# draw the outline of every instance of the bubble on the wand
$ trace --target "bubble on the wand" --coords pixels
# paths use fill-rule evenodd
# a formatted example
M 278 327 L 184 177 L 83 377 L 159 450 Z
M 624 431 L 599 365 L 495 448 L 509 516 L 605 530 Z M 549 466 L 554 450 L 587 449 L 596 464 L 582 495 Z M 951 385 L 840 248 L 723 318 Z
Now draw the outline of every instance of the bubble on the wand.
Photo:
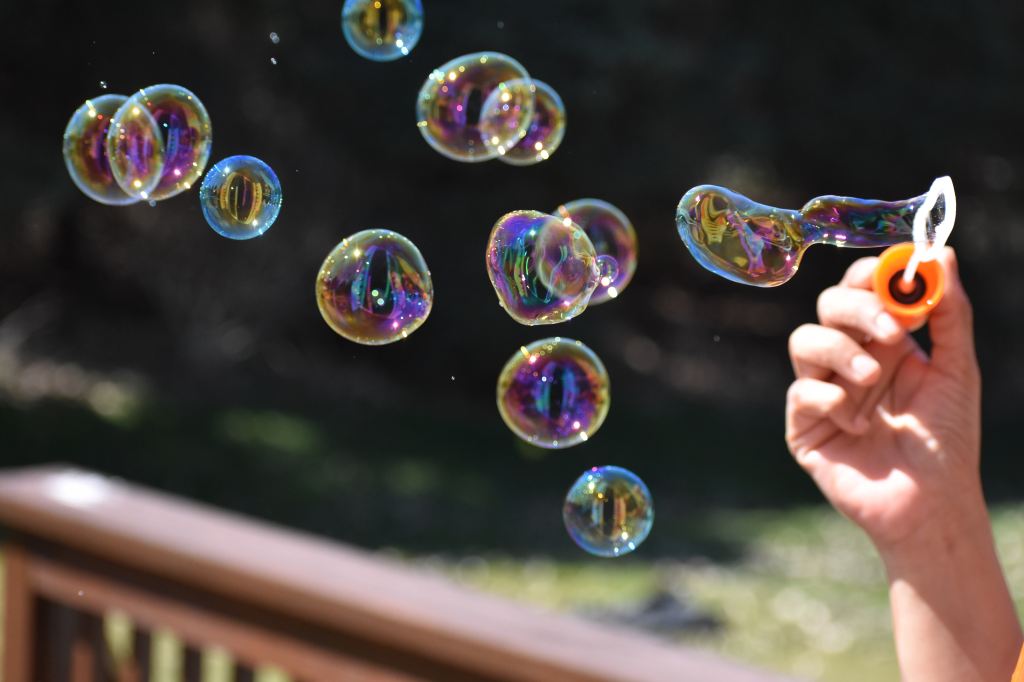
M 124 205 L 133 203 L 139 199 L 135 194 L 125 192 L 115 180 L 108 155 L 106 143 L 113 115 L 127 99 L 125 95 L 107 94 L 87 101 L 73 113 L 63 134 L 63 155 L 68 172 L 75 185 L 88 197 L 101 203 L 112 205 Z
M 220 235 L 230 239 L 245 240 L 260 236 L 270 228 L 278 217 L 282 202 L 282 189 L 277 176 L 267 164 L 253 156 L 231 156 L 215 164 L 206 175 L 199 190 L 199 199 L 204 216 L 211 227 Z
M 574 446 L 594 436 L 606 418 L 610 403 L 610 383 L 606 369 L 596 354 L 579 341 L 565 338 L 548 338 L 523 347 L 508 360 L 499 377 L 497 387 L 497 399 L 500 415 L 510 430 L 523 440 L 542 448 L 559 449 Z
M 590 300 L 590 305 L 599 304 L 617 297 L 628 286 L 634 275 L 637 265 L 638 242 L 636 233 L 630 221 L 621 210 L 609 203 L 598 199 L 585 198 L 569 202 L 559 207 L 556 214 L 564 218 L 568 218 L 581 227 L 590 239 L 598 256 L 609 256 L 614 259 L 617 266 L 617 272 L 610 277 L 610 282 L 605 285 L 603 276 Z
M 147 112 L 156 124 L 162 140 L 163 156 L 162 174 L 154 188 L 147 192 L 148 198 L 160 200 L 174 196 L 191 188 L 202 175 L 208 162 L 212 141 L 212 128 L 207 111 L 197 96 L 187 89 L 178 85 L 162 84 L 143 88 L 129 98 L 113 117 L 112 128 L 116 130 L 136 117 L 139 110 Z M 108 139 L 108 154 L 114 159 L 118 141 L 112 134 Z M 123 188 L 134 187 L 134 179 L 124 180 L 117 173 L 115 165 L 115 177 Z
M 480 52 L 456 58 L 433 71 L 424 83 L 417 97 L 417 125 L 425 140 L 439 153 L 456 161 L 475 162 L 490 160 L 499 156 L 499 148 L 510 149 L 524 136 L 532 119 L 535 102 L 532 95 L 530 78 L 523 66 L 509 56 L 493 52 Z M 516 80 L 521 84 L 511 91 L 507 86 L 504 91 L 516 96 L 518 105 L 505 110 L 499 108 L 483 118 L 484 106 L 495 91 L 501 91 L 502 84 Z
M 912 220 L 924 201 L 924 195 L 900 201 L 869 200 L 839 196 L 823 196 L 812 199 L 799 211 L 782 209 L 758 203 L 729 189 L 703 184 L 688 191 L 678 205 L 676 218 L 678 233 L 696 261 L 708 270 L 736 282 L 766 287 L 782 285 L 795 274 L 805 251 L 812 244 L 820 243 L 851 247 L 886 247 L 912 238 Z
M 531 80 L 516 79 L 499 84 L 482 105 L 479 120 L 479 130 L 484 143 L 493 150 L 499 159 L 521 143 L 525 133 L 521 122 L 530 115 L 525 112 L 535 111 L 536 101 L 536 88 Z
M 430 272 L 418 248 L 407 238 L 391 230 L 374 229 L 359 232 L 342 241 L 328 254 L 319 271 L 316 284 L 316 298 L 319 309 L 328 326 L 346 339 L 366 345 L 382 345 L 405 339 L 425 322 L 431 310 L 434 296 Z
M 654 521 L 653 499 L 645 483 L 633 472 L 617 466 L 602 466 L 589 469 L 575 481 L 569 490 L 563 506 L 563 518 L 567 531 L 575 543 L 588 553 L 601 557 L 614 558 L 632 552 L 648 537 Z
M 380 62 L 396 60 L 408 55 L 420 40 L 422 34 L 424 18 L 421 0 L 345 0 L 342 11 L 341 23 L 345 40 L 356 53 L 367 59 Z
M 584 232 L 570 221 L 536 211 L 515 211 L 500 218 L 492 230 L 487 247 L 486 262 L 489 277 L 500 303 L 513 319 L 525 325 L 552 324 L 572 319 L 584 311 L 599 279 L 596 253 Z
M 550 85 L 538 80 L 534 80 L 535 92 L 535 100 L 534 114 L 523 138 L 512 148 L 505 151 L 499 158 L 504 163 L 521 166 L 531 165 L 547 160 L 561 144 L 565 134 L 567 118 L 564 104 L 557 92 Z M 505 85 L 515 86 L 514 82 Z

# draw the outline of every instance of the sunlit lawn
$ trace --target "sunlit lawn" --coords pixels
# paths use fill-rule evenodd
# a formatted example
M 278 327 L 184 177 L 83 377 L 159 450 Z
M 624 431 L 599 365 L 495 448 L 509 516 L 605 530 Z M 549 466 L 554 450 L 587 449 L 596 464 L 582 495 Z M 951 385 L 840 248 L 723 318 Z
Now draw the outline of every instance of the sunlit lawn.
M 717 616 L 725 625 L 718 633 L 668 636 L 675 640 L 717 651 L 726 656 L 809 679 L 837 682 L 897 679 L 883 573 L 867 541 L 847 522 L 828 510 L 820 508 L 781 512 L 736 512 L 719 514 L 708 521 L 716 533 L 747 548 L 744 558 L 730 564 L 644 560 L 643 553 L 619 560 L 554 561 L 546 558 L 450 557 L 420 557 L 409 560 L 420 568 L 444 574 L 463 584 L 559 610 L 585 614 L 633 607 L 659 591 L 667 591 Z M 997 539 L 1011 586 L 1024 588 L 1024 506 L 1002 507 L 994 515 Z M 174 680 L 180 665 L 180 648 L 168 632 L 155 637 L 155 663 L 159 680 Z M 204 660 L 205 680 L 228 679 L 229 659 L 223 653 L 209 652 Z M 115 650 L 123 655 L 129 649 L 129 625 L 116 617 L 107 624 Z M 259 678 L 265 682 L 280 678 L 271 671 L 263 671 Z

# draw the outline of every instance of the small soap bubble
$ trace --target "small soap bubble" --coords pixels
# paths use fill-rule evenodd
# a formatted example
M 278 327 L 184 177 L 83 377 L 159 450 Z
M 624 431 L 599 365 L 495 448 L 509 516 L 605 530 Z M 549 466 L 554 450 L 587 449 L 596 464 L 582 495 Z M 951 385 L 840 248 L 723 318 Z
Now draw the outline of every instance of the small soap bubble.
M 108 85 L 106 81 L 102 80 L 98 82 L 100 86 L 104 90 L 108 88 Z
M 431 73 L 420 90 L 417 100 L 417 125 L 425 140 L 438 152 L 457 161 L 474 162 L 490 160 L 511 148 L 525 135 L 532 119 L 535 103 L 534 86 L 522 65 L 507 55 L 491 52 L 480 52 L 453 59 Z M 496 91 L 495 100 L 490 99 Z
M 279 35 L 275 32 L 270 32 L 269 37 L 270 41 L 274 44 L 279 44 L 280 40 L 280 39 Z
M 486 254 L 488 274 L 501 304 L 513 319 L 525 325 L 552 324 L 572 319 L 585 310 L 591 296 L 599 284 L 600 273 L 596 252 L 583 230 L 568 219 L 562 219 L 536 211 L 516 211 L 499 218 L 491 233 Z
M 283 197 L 280 183 L 275 173 L 266 163 L 254 157 L 238 155 L 226 158 L 214 165 L 206 175 L 200 187 L 199 198 L 204 216 L 211 227 L 219 234 L 230 239 L 245 240 L 260 236 L 270 228 L 277 218 L 281 207 Z
M 343 6 L 341 23 L 345 39 L 355 52 L 361 56 L 374 61 L 392 61 L 408 55 L 420 40 L 423 28 L 423 9 L 421 0 L 346 0 Z
M 563 518 L 567 531 L 575 543 L 588 553 L 602 557 L 618 557 L 634 551 L 649 535 L 654 519 L 653 501 L 649 490 L 643 481 L 631 471 L 617 466 L 602 466 L 588 469 L 569 489 L 563 508 Z
M 597 355 L 580 341 L 557 337 L 540 340 L 521 348 L 505 364 L 497 382 L 497 398 L 499 411 L 505 423 L 517 436 L 536 446 L 551 449 L 568 448 L 591 438 L 603 424 L 610 406 L 610 383 L 606 369 Z
M 497 28 L 500 30 L 504 28 L 505 24 L 505 22 L 500 20 L 498 21 L 497 22 Z
M 276 58 L 272 57 L 271 56 L 270 61 L 273 64 L 271 65 L 275 65 L 278 63 Z
M 199 98 L 184 87 L 168 84 L 161 84 L 140 89 L 123 104 L 114 116 L 111 129 L 118 130 L 141 110 L 149 114 L 156 123 L 162 140 L 163 155 L 162 174 L 147 198 L 162 200 L 188 190 L 203 174 L 209 157 L 212 140 L 212 130 L 208 113 Z M 114 176 L 123 189 L 130 192 L 135 179 L 119 177 L 116 162 Z M 108 155 L 115 161 L 119 138 L 111 134 L 108 138 Z
M 383 345 L 406 338 L 425 322 L 431 310 L 433 301 L 433 286 L 429 270 L 420 252 L 414 244 L 404 236 L 389 230 L 374 229 L 359 232 L 345 239 L 330 252 L 320 269 L 316 285 L 317 304 L 326 323 L 338 334 L 354 342 L 366 345 Z
M 76 110 L 69 121 L 63 136 L 63 155 L 69 175 L 77 187 L 90 198 L 101 203 L 112 205 L 124 205 L 133 203 L 138 200 L 135 194 L 124 192 L 116 181 L 111 168 L 107 151 L 107 137 L 113 115 L 127 99 L 125 95 L 107 94 L 87 101 Z
M 581 227 L 590 239 L 598 256 L 611 256 L 617 265 L 617 272 L 606 285 L 602 280 L 590 300 L 590 304 L 599 304 L 616 297 L 620 295 L 633 278 L 637 265 L 638 242 L 636 233 L 630 221 L 621 210 L 609 203 L 598 199 L 585 198 L 569 202 L 559 207 L 556 214 L 563 218 L 568 218 Z M 605 280 L 606 272 L 601 278 Z
M 532 165 L 547 160 L 561 144 L 565 134 L 567 118 L 564 104 L 558 94 L 550 85 L 538 80 L 532 80 L 535 87 L 535 107 L 531 122 L 523 138 L 499 157 L 501 161 L 512 165 L 523 166 Z M 516 87 L 520 83 L 510 82 L 505 86 Z

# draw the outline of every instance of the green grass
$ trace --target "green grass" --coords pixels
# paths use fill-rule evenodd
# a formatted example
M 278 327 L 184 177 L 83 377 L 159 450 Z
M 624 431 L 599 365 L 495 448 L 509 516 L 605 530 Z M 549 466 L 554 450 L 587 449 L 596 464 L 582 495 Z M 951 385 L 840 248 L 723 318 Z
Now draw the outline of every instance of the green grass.
M 643 550 L 619 560 L 528 558 L 489 556 L 414 556 L 406 559 L 421 569 L 444 574 L 461 584 L 561 611 L 583 614 L 629 608 L 659 591 L 668 591 L 715 615 L 725 626 L 718 632 L 672 638 L 766 668 L 824 682 L 849 682 L 898 680 L 884 574 L 869 543 L 856 528 L 830 510 L 820 507 L 789 511 L 720 513 L 706 519 L 707 532 L 744 548 L 743 557 L 735 561 L 645 559 Z M 992 515 L 997 541 L 1010 585 L 1024 589 L 1024 505 L 999 507 Z M 180 647 L 172 633 L 157 633 L 154 652 L 158 681 L 176 679 L 180 664 Z M 204 661 L 205 679 L 211 682 L 229 679 L 230 659 L 224 652 L 210 651 Z M 114 650 L 123 656 L 129 649 L 130 623 L 116 613 L 107 623 Z M 287 679 L 270 669 L 259 673 L 261 682 Z

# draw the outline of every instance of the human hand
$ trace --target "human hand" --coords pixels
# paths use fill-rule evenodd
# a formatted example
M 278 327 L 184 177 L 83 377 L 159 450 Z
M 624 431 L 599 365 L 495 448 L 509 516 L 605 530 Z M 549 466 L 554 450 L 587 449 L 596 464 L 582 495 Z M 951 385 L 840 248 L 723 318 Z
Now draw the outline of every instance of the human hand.
M 803 324 L 790 336 L 790 352 L 796 377 L 787 395 L 786 437 L 791 453 L 838 510 L 863 528 L 883 553 L 933 529 L 960 528 L 965 520 L 987 522 L 979 475 L 980 437 L 980 375 L 975 357 L 971 307 L 958 276 L 955 253 L 947 247 L 939 259 L 948 280 L 946 293 L 928 320 L 932 344 L 931 358 L 886 312 L 869 286 L 877 258 L 856 260 L 838 285 L 825 290 L 818 299 L 819 324 Z

